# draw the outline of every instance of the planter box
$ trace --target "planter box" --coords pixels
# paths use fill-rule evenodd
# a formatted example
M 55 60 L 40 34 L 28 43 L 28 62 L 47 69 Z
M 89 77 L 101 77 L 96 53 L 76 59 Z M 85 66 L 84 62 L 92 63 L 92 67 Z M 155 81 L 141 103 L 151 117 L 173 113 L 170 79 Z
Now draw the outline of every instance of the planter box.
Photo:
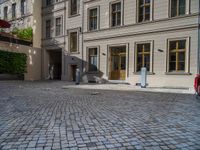
M 24 77 L 21 75 L 5 74 L 0 74 L 0 80 L 24 80 Z

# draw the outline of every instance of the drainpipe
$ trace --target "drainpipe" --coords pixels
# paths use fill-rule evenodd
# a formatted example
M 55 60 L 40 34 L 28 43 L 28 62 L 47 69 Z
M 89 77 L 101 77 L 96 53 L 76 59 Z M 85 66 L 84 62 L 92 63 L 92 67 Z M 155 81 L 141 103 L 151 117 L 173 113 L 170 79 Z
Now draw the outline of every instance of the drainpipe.
M 82 36 L 82 55 L 81 53 L 82 57 L 82 73 L 83 75 L 84 63 L 83 58 L 84 60 L 83 55 L 84 47 L 83 49 L 84 43 L 83 45 L 84 37 L 84 33 L 83 35 L 84 29 L 84 1 L 82 1 L 82 30 L 81 28 Z
M 198 62 L 197 67 L 197 73 L 200 74 L 200 27 L 199 29 L 200 21 L 200 1 L 199 4 L 199 8 L 198 21 L 198 57 L 197 61 L 198 59 L 197 64 Z
M 62 76 L 64 79 L 65 81 L 66 79 L 66 75 L 65 77 L 66 73 L 65 58 L 66 44 L 66 18 L 67 20 L 66 12 L 67 8 L 66 7 L 66 0 L 64 2 L 64 15 L 63 19 L 64 29 L 64 50 L 62 50 L 62 55 L 63 61 L 62 59 L 62 64 L 63 70 L 62 68 L 63 73 L 62 71 Z

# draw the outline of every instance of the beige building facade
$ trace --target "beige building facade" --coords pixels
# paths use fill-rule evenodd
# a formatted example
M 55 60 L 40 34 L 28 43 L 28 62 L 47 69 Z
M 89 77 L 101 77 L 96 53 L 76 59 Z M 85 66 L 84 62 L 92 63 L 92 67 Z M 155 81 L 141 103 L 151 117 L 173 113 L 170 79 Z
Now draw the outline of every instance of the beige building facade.
M 48 69 L 50 65 L 55 65 L 57 69 L 57 77 L 63 80 L 73 81 L 75 78 L 75 71 L 78 67 L 82 73 L 82 78 L 83 82 L 104 82 L 104 81 L 128 83 L 135 85 L 140 85 L 140 73 L 141 67 L 146 67 L 148 72 L 147 80 L 149 87 L 192 87 L 194 77 L 199 71 L 199 17 L 199 0 L 150 0 L 146 1 L 142 0 L 66 0 L 55 1 L 43 1 L 42 15 L 43 25 L 42 40 L 43 56 L 43 78 L 48 77 Z

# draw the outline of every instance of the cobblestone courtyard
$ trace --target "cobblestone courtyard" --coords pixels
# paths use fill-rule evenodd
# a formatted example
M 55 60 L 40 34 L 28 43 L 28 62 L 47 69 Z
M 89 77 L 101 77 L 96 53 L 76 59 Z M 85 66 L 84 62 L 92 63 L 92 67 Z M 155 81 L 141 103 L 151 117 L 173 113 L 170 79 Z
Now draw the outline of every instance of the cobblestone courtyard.
M 82 150 L 107 149 L 117 149 L 121 150 L 126 149 L 159 149 L 200 149 L 200 101 L 196 100 L 193 95 L 175 94 L 148 93 L 142 92 L 127 92 L 95 90 L 71 89 L 61 89 L 65 82 L 30 82 L 10 81 L 8 82 L 0 82 L 0 149 L 5 149 L 12 150 L 17 149 L 21 150 L 25 149 L 32 150 L 68 149 L 73 150 L 78 149 Z

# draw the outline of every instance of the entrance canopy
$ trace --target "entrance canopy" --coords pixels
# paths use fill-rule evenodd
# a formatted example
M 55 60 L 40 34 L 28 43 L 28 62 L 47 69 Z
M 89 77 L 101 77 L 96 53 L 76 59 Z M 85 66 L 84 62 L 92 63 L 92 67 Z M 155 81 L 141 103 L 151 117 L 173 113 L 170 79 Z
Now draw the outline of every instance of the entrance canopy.
M 11 24 L 8 22 L 4 20 L 1 20 L 0 18 L 0 28 L 10 28 Z

